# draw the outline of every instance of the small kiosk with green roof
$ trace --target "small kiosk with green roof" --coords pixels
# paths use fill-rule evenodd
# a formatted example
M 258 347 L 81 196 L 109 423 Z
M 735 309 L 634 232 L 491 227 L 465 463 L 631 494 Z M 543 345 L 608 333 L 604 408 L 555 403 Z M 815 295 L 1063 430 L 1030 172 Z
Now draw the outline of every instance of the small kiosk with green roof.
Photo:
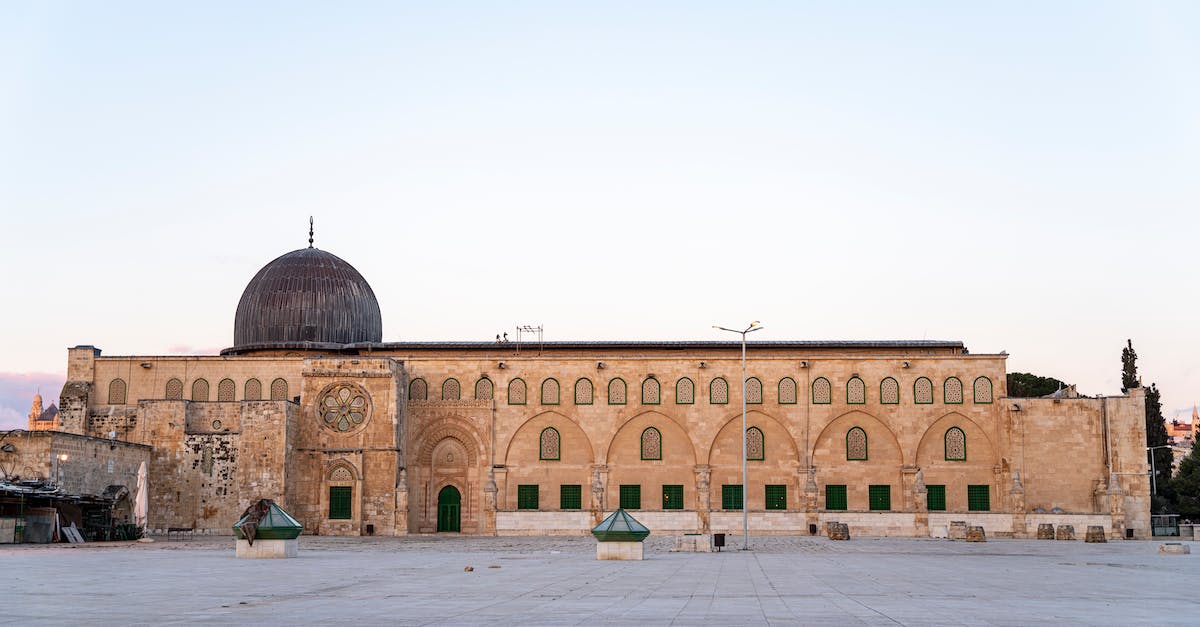
M 247 509 L 233 527 L 236 538 L 236 558 L 285 558 L 296 557 L 298 552 L 298 537 L 304 529 L 302 525 L 270 499 L 262 499 Z
M 597 541 L 597 560 L 643 560 L 643 541 L 650 533 L 649 529 L 637 521 L 622 509 L 618 509 L 591 530 Z

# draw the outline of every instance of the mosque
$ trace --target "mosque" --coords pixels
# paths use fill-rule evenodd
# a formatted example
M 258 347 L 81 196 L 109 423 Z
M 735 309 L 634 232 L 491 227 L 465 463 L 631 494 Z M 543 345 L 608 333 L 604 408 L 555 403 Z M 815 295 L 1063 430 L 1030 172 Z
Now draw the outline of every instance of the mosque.
M 149 527 L 226 534 L 245 507 L 263 497 L 277 500 L 313 533 L 325 535 L 480 534 L 580 534 L 620 506 L 657 533 L 740 532 L 744 498 L 752 534 L 823 533 L 825 521 L 841 521 L 857 535 L 940 536 L 954 520 L 983 526 L 991 536 L 1030 537 L 1040 524 L 1102 525 L 1112 538 L 1149 537 L 1149 487 L 1146 469 L 1143 391 L 1119 397 L 1032 399 L 1006 396 L 1006 354 L 973 354 L 959 341 L 750 341 L 743 387 L 741 343 L 722 341 L 602 342 L 384 342 L 380 308 L 369 283 L 347 261 L 311 245 L 270 261 L 249 281 L 236 310 L 232 346 L 211 356 L 111 356 L 88 344 L 68 349 L 68 374 L 52 424 L 60 432 L 149 446 Z M 743 488 L 743 402 L 748 481 Z

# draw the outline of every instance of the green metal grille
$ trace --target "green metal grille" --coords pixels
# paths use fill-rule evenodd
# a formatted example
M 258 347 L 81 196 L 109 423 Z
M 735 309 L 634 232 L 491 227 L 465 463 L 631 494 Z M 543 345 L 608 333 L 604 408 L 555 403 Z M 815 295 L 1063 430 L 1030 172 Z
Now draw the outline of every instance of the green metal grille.
M 967 491 L 968 511 L 990 511 L 990 486 L 986 485 L 969 485 Z
M 560 509 L 565 510 L 577 510 L 581 509 L 582 501 L 581 497 L 582 493 L 580 485 L 560 485 Z
M 641 504 L 640 485 L 621 485 L 619 490 L 620 500 L 620 505 L 621 509 L 630 510 L 636 510 L 641 509 Z
M 683 509 L 683 485 L 662 485 L 662 509 L 667 510 L 676 510 Z
M 890 485 L 871 485 L 869 488 L 869 508 L 873 511 L 886 511 L 891 509 L 890 498 Z
M 765 508 L 768 510 L 787 510 L 787 485 L 765 485 Z
M 518 485 L 517 504 L 519 510 L 537 510 L 539 507 L 539 485 Z
M 346 486 L 330 486 L 329 491 L 329 519 L 352 519 L 352 487 Z
M 826 495 L 826 504 L 825 509 L 830 510 L 847 510 L 847 490 L 845 485 L 827 485 L 825 489 Z
M 722 508 L 725 510 L 741 510 L 743 499 L 742 485 L 738 484 L 727 484 L 722 486 Z
M 946 493 L 944 485 L 927 485 L 927 511 L 946 511 Z

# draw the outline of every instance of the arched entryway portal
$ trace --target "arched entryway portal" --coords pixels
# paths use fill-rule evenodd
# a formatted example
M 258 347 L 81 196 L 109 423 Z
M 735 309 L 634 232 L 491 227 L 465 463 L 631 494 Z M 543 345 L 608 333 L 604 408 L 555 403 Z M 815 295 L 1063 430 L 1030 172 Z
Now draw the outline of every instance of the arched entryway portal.
M 461 495 L 458 489 L 451 485 L 447 485 L 440 490 L 438 494 L 437 515 L 437 524 L 436 531 L 441 532 L 460 532 L 460 513 Z

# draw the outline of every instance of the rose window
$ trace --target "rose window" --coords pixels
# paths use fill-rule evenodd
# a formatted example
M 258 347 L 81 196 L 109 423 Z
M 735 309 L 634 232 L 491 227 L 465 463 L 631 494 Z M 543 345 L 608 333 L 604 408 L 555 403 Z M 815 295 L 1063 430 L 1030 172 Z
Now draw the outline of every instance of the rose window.
M 348 432 L 362 425 L 369 415 L 369 404 L 366 392 L 357 386 L 342 383 L 331 388 L 321 397 L 320 406 L 325 426 L 339 432 Z

